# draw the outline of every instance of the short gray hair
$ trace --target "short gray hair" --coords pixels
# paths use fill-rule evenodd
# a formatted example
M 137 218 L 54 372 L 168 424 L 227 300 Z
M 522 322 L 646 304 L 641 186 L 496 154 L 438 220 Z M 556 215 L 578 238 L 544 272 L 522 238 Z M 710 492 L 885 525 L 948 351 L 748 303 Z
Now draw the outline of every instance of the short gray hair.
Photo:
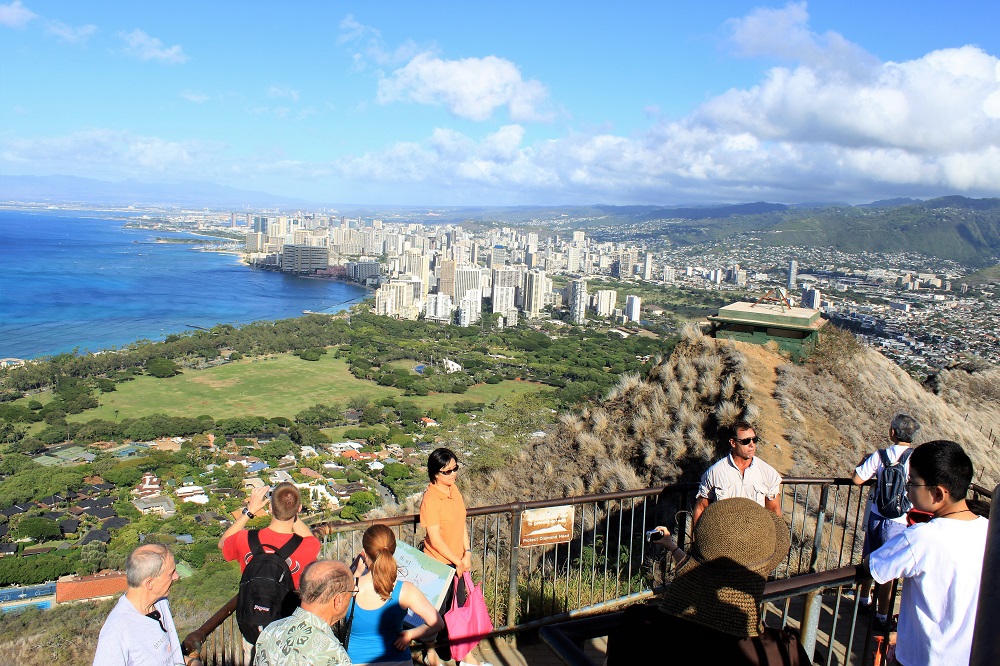
M 920 424 L 910 415 L 903 413 L 896 414 L 891 422 L 890 427 L 895 433 L 896 439 L 902 442 L 912 443 L 915 434 L 920 428 Z
M 339 594 L 352 592 L 354 588 L 354 577 L 349 568 L 339 561 L 329 560 L 317 560 L 307 565 L 302 574 L 300 584 L 300 596 L 303 604 L 325 604 Z
M 145 544 L 133 550 L 126 560 L 125 566 L 128 588 L 139 588 L 146 579 L 156 577 L 161 573 L 171 553 L 167 546 L 160 544 Z

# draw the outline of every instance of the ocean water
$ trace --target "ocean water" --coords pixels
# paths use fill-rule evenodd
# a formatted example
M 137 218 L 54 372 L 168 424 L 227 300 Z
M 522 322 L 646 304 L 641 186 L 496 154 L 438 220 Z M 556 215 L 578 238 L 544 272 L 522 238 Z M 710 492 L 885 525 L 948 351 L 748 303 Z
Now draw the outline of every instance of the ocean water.
M 241 264 L 238 255 L 197 251 L 191 245 L 156 243 L 155 238 L 191 235 L 161 231 L 122 229 L 126 217 L 109 218 L 111 214 L 80 211 L 0 211 L 0 357 L 32 358 L 71 351 L 96 351 L 125 345 L 140 339 L 161 340 L 167 335 L 222 323 L 237 324 L 299 316 L 305 311 L 343 310 L 371 294 L 359 286 L 336 281 L 289 276 L 276 272 L 252 269 Z

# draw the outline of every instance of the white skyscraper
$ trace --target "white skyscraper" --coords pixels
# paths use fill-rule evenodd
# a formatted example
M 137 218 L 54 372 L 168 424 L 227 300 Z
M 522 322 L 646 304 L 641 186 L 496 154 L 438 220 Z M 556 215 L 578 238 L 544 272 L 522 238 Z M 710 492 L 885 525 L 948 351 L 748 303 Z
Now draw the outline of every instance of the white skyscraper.
M 570 281 L 569 288 L 569 304 L 571 321 L 578 324 L 586 323 L 586 312 L 588 301 L 586 287 L 586 280 L 582 279 L 578 279 Z
M 598 290 L 594 296 L 594 304 L 597 315 L 604 317 L 609 317 L 614 311 L 617 301 L 617 294 L 616 290 Z
M 789 263 L 788 274 L 788 279 L 787 286 L 789 290 L 793 290 L 796 288 L 797 274 L 797 261 L 792 259 Z
M 530 270 L 525 277 L 524 302 L 523 308 L 526 315 L 530 318 L 538 317 L 544 305 L 545 294 L 549 289 L 550 280 L 546 276 L 544 270 Z
M 625 311 L 625 315 L 628 320 L 634 322 L 639 322 L 641 314 L 641 300 L 639 296 L 632 295 L 628 295 L 626 299 Z
M 803 289 L 801 296 L 801 306 L 804 308 L 819 309 L 821 304 L 821 293 L 819 289 L 811 288 L 809 289 Z
M 671 283 L 675 281 L 676 277 L 676 270 L 668 266 L 669 267 L 664 267 L 663 278 L 664 283 Z
M 644 256 L 643 271 L 643 279 L 648 281 L 652 279 L 653 264 L 652 261 L 652 254 L 648 253 Z

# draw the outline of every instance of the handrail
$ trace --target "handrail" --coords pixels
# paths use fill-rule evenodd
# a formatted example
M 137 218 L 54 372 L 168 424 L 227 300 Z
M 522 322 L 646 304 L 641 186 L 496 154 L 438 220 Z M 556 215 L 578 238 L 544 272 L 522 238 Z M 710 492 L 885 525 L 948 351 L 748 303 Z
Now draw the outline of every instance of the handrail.
M 233 596 L 229 601 L 198 628 L 188 634 L 184 639 L 182 646 L 183 654 L 190 655 L 199 652 L 207 636 L 213 632 L 231 615 L 235 612 L 237 605 L 237 596 Z
M 666 491 L 675 491 L 696 490 L 699 484 L 695 482 L 682 482 L 678 483 L 644 489 L 628 490 L 575 496 L 562 498 L 546 499 L 486 506 L 467 509 L 467 515 L 471 517 L 501 513 L 509 513 L 530 509 L 569 505 L 587 504 L 592 502 L 641 497 L 657 496 Z M 347 523 L 343 522 L 329 522 L 310 525 L 314 532 L 324 535 L 347 531 L 354 531 L 377 524 L 393 527 L 419 521 L 419 513 L 365 520 Z M 817 485 L 850 486 L 855 485 L 851 479 L 846 477 L 787 477 L 782 479 L 782 485 Z M 871 485 L 873 481 L 867 481 L 864 485 Z M 987 490 L 976 487 L 978 492 Z
M 501 514 L 515 515 L 527 509 L 589 504 L 596 502 L 659 496 L 667 491 L 678 492 L 692 491 L 699 485 L 693 481 L 649 488 L 502 504 L 468 509 L 468 518 Z M 786 598 L 824 587 L 845 585 L 857 579 L 858 573 L 856 564 L 822 572 L 797 575 L 787 579 L 769 582 L 765 590 L 765 600 Z M 650 597 L 657 591 L 648 589 L 585 607 L 580 607 L 533 620 L 518 626 L 511 625 L 493 632 L 492 636 L 500 636 L 539 628 L 551 624 L 607 611 L 611 608 Z M 312 526 L 313 531 L 319 536 L 361 531 L 372 525 L 380 524 L 392 527 L 411 524 L 415 530 L 419 523 L 419 513 L 347 523 L 328 522 Z M 200 650 L 206 639 L 236 610 L 235 596 L 197 629 L 188 634 L 183 643 L 186 654 Z M 826 486 L 855 486 L 849 477 L 788 477 L 783 479 L 783 485 Z M 992 498 L 995 492 L 973 483 L 969 490 L 979 496 Z

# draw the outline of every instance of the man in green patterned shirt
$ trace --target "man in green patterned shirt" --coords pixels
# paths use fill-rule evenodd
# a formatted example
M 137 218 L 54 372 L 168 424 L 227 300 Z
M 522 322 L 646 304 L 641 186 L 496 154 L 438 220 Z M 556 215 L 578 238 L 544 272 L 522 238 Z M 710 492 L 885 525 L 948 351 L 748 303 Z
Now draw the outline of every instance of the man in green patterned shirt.
M 300 580 L 301 606 L 289 617 L 273 622 L 266 627 L 257 640 L 254 666 L 350 666 L 351 662 L 345 650 L 334 634 L 331 626 L 346 615 L 355 591 L 355 579 L 347 566 L 338 561 L 318 560 L 306 566 Z

